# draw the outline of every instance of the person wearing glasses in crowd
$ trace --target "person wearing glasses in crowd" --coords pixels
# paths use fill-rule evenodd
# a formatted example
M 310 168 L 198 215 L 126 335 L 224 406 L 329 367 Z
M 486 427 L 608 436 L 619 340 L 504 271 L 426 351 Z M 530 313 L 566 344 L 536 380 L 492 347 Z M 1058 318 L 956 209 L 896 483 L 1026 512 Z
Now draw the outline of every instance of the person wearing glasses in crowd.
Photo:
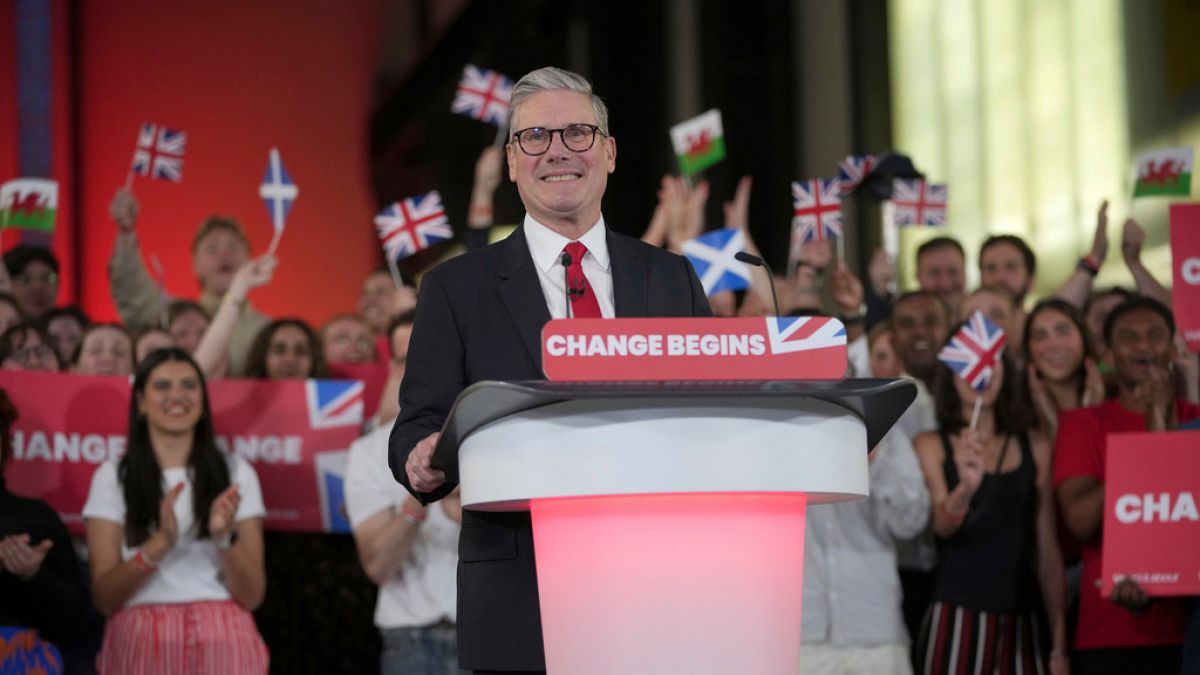
M 527 213 L 522 224 L 505 240 L 450 260 L 424 274 L 400 397 L 400 412 L 390 440 L 390 463 L 396 478 L 424 505 L 448 496 L 456 485 L 431 464 L 434 448 L 455 397 L 469 384 L 483 380 L 541 380 L 541 327 L 553 317 L 710 316 L 712 312 L 697 276 L 685 258 L 609 230 L 600 209 L 608 178 L 616 166 L 617 145 L 608 127 L 607 109 L 586 78 L 549 66 L 527 74 L 514 86 L 510 107 L 511 138 L 506 147 L 509 178 L 515 182 Z M 460 667 L 479 672 L 545 672 L 545 665 L 530 517 L 528 513 L 488 513 L 464 509 L 459 551 L 457 635 Z M 567 275 L 576 289 L 568 309 Z
M 0 338 L 0 368 L 12 370 L 39 370 L 55 372 L 61 370 L 61 363 L 49 337 L 39 325 L 31 322 L 23 322 L 10 327 Z

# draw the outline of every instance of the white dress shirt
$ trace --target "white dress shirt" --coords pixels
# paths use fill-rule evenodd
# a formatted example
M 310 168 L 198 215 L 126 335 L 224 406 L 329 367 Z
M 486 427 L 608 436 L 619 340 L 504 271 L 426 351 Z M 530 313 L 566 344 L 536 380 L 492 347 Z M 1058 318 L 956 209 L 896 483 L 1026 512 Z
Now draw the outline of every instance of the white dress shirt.
M 565 270 L 562 264 L 563 248 L 572 241 L 543 225 L 527 214 L 523 224 L 524 232 L 543 292 L 551 318 L 567 318 L 567 310 Z M 602 215 L 597 223 L 578 240 L 585 245 L 588 251 L 584 256 L 581 265 L 600 307 L 601 315 L 605 318 L 615 318 L 615 308 L 610 255 L 607 248 L 605 221 Z
M 902 594 L 896 564 L 896 539 L 914 536 L 925 527 L 930 513 L 929 497 L 913 448 L 904 435 L 893 429 L 882 439 L 869 466 L 870 496 L 864 500 L 810 506 L 806 514 L 801 641 L 805 644 L 859 646 L 909 643 L 901 611 Z

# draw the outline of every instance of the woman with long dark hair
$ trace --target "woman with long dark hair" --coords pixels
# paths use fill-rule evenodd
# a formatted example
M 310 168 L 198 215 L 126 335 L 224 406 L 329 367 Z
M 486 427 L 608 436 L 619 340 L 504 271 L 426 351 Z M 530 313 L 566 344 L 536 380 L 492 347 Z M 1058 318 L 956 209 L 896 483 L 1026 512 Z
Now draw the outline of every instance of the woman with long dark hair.
M 1059 411 L 1099 405 L 1105 399 L 1105 384 L 1101 374 L 1092 341 L 1083 316 L 1074 306 L 1060 299 L 1052 298 L 1040 301 L 1029 314 L 1023 338 L 1023 352 L 1026 356 L 1028 369 L 1025 385 L 1028 389 L 1028 398 L 1033 404 L 1039 427 L 1050 440 L 1057 436 Z
M 1067 672 L 1063 566 L 1055 531 L 1051 476 L 1051 445 L 1044 436 L 1031 428 L 1032 417 L 1012 377 L 1012 365 L 1007 355 L 999 361 L 985 389 L 977 391 L 940 363 L 934 390 L 939 431 L 918 435 L 915 444 L 931 499 L 931 524 L 938 543 L 940 561 L 932 602 L 923 621 L 914 652 L 916 670 L 923 673 L 1016 672 L 1050 672 L 1059 675 Z M 1045 632 L 1038 626 L 1037 600 L 1039 588 L 1049 626 Z M 982 399 L 975 428 L 968 427 L 977 399 Z
M 84 510 L 90 559 L 93 598 L 98 609 L 109 617 L 97 666 L 102 673 L 185 672 L 266 673 L 268 656 L 250 613 L 262 600 L 266 585 L 263 558 L 262 520 L 265 513 L 256 474 L 244 459 L 223 454 L 215 445 L 207 393 L 201 370 L 184 350 L 172 348 L 152 352 L 139 366 L 134 378 L 126 453 L 122 459 L 106 462 L 96 470 Z

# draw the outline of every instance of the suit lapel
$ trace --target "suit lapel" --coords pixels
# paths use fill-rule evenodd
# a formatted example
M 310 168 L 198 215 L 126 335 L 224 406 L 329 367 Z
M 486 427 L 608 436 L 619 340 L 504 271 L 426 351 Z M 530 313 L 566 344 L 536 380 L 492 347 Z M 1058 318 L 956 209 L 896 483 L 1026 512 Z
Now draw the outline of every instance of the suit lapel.
M 497 274 L 497 286 L 509 313 L 539 373 L 541 373 L 541 334 L 543 326 L 551 319 L 537 273 L 524 236 L 523 228 L 519 226 L 505 241 Z
M 629 240 L 608 230 L 606 236 L 612 272 L 615 311 L 616 317 L 646 317 L 648 312 L 647 297 L 647 271 L 645 263 Z

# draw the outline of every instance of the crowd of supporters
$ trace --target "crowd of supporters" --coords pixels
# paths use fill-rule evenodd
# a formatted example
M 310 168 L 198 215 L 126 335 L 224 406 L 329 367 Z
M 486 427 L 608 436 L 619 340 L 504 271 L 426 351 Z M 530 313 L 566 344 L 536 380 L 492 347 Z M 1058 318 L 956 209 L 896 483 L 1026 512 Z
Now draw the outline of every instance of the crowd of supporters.
M 138 244 L 139 204 L 132 193 L 121 189 L 109 209 L 117 230 L 107 281 L 122 323 L 94 323 L 76 307 L 56 307 L 59 262 L 48 249 L 21 245 L 6 252 L 0 272 L 0 367 L 134 378 L 126 455 L 98 467 L 85 505 L 87 540 L 73 543 L 52 510 L 0 483 L 0 625 L 34 629 L 73 672 L 184 672 L 202 664 L 223 672 L 305 670 L 302 642 L 355 630 L 375 595 L 373 663 L 388 673 L 457 673 L 454 639 L 456 545 L 462 506 L 452 497 L 426 508 L 394 482 L 387 465 L 388 435 L 397 410 L 417 293 L 381 270 L 364 279 L 359 304 L 316 328 L 300 317 L 267 317 L 251 303 L 252 291 L 271 282 L 279 260 L 253 256 L 240 224 L 214 215 L 199 225 L 190 252 L 201 292 L 197 299 L 166 298 L 147 270 Z M 870 456 L 871 497 L 861 502 L 812 507 L 806 532 L 802 669 L 806 672 L 1200 672 L 1195 601 L 1183 598 L 1149 598 L 1133 579 L 1124 580 L 1109 600 L 1098 590 L 1104 483 L 1104 433 L 1119 431 L 1173 432 L 1200 417 L 1200 366 L 1176 336 L 1167 292 L 1139 261 L 1144 232 L 1132 219 L 1122 227 L 1121 254 L 1137 288 L 1093 289 L 1093 280 L 1108 256 L 1107 203 L 1098 210 L 1094 244 L 1051 297 L 1035 298 L 1036 255 L 1017 235 L 992 235 L 977 253 L 980 287 L 967 289 L 968 252 L 949 235 L 926 241 L 915 255 L 919 289 L 896 296 L 894 261 L 877 251 L 860 278 L 826 241 L 806 244 L 788 274 L 776 277 L 781 314 L 838 316 L 847 325 L 849 377 L 908 377 L 916 383 L 919 397 Z M 278 380 L 333 377 L 364 381 L 369 419 L 349 453 L 344 489 L 353 536 L 263 533 L 264 504 L 253 467 L 214 446 L 205 382 L 222 376 Z M 1002 362 L 984 391 L 974 391 L 936 358 L 960 323 L 978 309 L 1004 329 L 1009 338 Z M 702 233 L 709 187 L 664 176 L 644 241 L 673 250 Z M 499 148 L 488 148 L 478 159 L 465 239 L 468 247 L 485 246 L 502 167 Z M 751 289 L 710 296 L 716 315 L 763 315 L 775 311 L 765 273 Z M 748 253 L 759 255 L 748 230 L 752 179 L 745 177 L 724 209 L 724 227 L 743 229 Z M 0 392 L 0 480 L 11 453 L 11 426 L 23 405 L 20 391 Z M 330 597 L 319 617 L 287 617 L 288 595 L 317 584 Z M 173 634 L 166 649 L 146 648 L 165 633 Z M 378 593 L 353 594 L 370 582 Z

